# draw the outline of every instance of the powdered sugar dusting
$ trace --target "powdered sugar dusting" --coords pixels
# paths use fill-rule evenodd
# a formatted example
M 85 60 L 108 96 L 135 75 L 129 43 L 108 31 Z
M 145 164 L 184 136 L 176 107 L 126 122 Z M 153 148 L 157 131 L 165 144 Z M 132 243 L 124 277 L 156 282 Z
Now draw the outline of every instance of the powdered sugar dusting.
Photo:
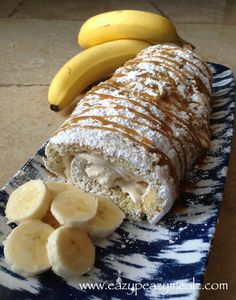
M 47 148 L 48 164 L 53 172 L 53 161 L 57 155 L 62 156 L 67 152 L 78 152 L 82 149 L 91 149 L 101 152 L 105 159 L 122 159 L 131 166 L 135 175 L 143 175 L 149 184 L 158 185 L 157 194 L 166 204 L 162 207 L 163 213 L 167 211 L 177 194 L 172 184 L 174 179 L 176 183 L 183 178 L 185 171 L 189 168 L 196 158 L 208 144 L 209 135 L 208 131 L 210 78 L 206 67 L 192 51 L 171 45 L 159 45 L 150 47 L 140 52 L 135 59 L 129 61 L 122 67 L 117 70 L 111 78 L 95 87 L 85 95 L 84 99 L 79 103 L 71 116 L 54 137 L 52 137 Z M 157 161 L 165 161 L 165 164 L 158 164 Z M 73 146 L 76 151 L 68 148 Z

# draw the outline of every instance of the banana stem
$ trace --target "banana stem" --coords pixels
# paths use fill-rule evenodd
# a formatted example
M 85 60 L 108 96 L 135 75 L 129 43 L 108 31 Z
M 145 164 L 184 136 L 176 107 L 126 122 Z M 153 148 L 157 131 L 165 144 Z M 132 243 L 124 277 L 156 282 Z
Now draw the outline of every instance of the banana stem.
M 191 43 L 183 39 L 178 35 L 177 40 L 178 44 L 182 47 L 188 47 L 192 50 L 194 50 L 196 47 Z

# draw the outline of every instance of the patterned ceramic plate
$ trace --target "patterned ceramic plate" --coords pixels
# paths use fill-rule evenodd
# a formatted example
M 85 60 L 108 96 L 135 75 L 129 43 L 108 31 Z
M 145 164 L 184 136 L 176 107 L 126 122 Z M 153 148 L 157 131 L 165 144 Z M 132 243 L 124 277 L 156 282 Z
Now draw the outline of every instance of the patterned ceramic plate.
M 162 220 L 157 226 L 152 226 L 146 223 L 132 223 L 127 221 L 113 234 L 107 239 L 96 242 L 96 263 L 90 273 L 75 280 L 64 280 L 49 271 L 39 276 L 31 278 L 26 278 L 11 271 L 4 260 L 2 245 L 0 249 L 0 299 L 123 299 L 196 299 L 203 279 L 209 253 L 211 242 L 215 229 L 225 181 L 233 131 L 234 89 L 234 81 L 232 71 L 224 66 L 213 64 L 209 64 L 214 76 L 211 119 L 212 139 L 211 146 L 205 158 L 194 167 L 188 175 L 181 192 L 180 199 L 176 201 L 175 206 Z M 44 153 L 45 144 L 10 181 L 0 190 L 0 234 L 1 244 L 11 229 L 4 217 L 4 208 L 9 195 L 16 187 L 31 179 L 39 178 L 46 179 L 48 175 L 42 164 Z

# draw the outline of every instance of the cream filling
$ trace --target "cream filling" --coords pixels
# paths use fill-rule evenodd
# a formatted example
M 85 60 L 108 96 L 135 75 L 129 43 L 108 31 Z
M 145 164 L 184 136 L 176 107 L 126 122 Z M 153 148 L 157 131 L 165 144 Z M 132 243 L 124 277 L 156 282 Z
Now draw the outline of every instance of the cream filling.
M 110 188 L 118 186 L 125 193 L 129 194 L 132 200 L 136 202 L 141 200 L 147 189 L 147 184 L 142 177 L 134 175 L 130 171 L 123 167 L 117 166 L 106 160 L 95 155 L 81 153 L 83 154 L 77 154 L 77 159 L 86 161 L 85 172 L 87 176 L 92 178 L 98 182 L 98 183 L 107 188 Z

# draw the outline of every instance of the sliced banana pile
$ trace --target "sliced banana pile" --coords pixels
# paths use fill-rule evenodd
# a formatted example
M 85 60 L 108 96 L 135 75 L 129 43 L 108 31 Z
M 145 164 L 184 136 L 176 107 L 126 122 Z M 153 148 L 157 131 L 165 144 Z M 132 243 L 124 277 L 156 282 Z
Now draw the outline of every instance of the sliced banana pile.
M 12 270 L 26 276 L 32 276 L 43 272 L 51 268 L 58 275 L 64 277 L 79 276 L 88 272 L 94 264 L 95 258 L 95 248 L 89 237 L 105 238 L 117 229 L 124 219 L 124 214 L 112 201 L 107 198 L 86 193 L 78 188 L 68 184 L 52 182 L 45 183 L 41 180 L 31 180 L 18 188 L 11 194 L 7 203 L 5 212 L 9 223 L 14 222 L 19 225 L 13 229 L 4 242 L 4 253 L 7 263 L 11 266 Z

